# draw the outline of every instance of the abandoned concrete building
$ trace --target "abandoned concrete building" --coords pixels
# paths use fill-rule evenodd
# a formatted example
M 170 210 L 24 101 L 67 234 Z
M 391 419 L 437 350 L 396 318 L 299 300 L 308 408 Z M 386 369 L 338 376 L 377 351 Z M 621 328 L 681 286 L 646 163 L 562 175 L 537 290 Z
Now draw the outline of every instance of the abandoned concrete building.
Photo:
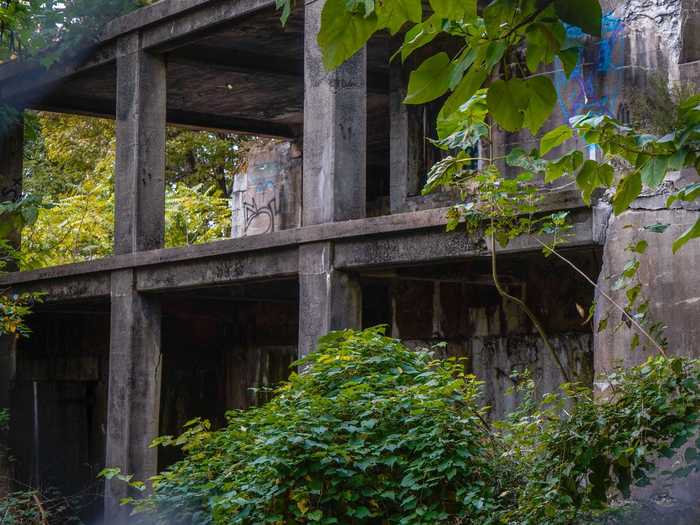
M 190 417 L 203 416 L 221 426 L 225 409 L 249 407 L 262 399 L 251 388 L 284 380 L 294 359 L 311 351 L 318 336 L 332 329 L 387 324 L 390 334 L 417 345 L 444 341 L 443 354 L 468 357 L 472 371 L 484 380 L 487 399 L 496 417 L 508 411 L 515 401 L 506 394 L 514 368 L 529 366 L 542 389 L 556 387 L 563 379 L 523 314 L 499 298 L 491 280 L 487 241 L 459 231 L 444 231 L 451 195 L 420 196 L 421 185 L 436 153 L 423 138 L 431 135 L 432 108 L 403 106 L 407 72 L 389 59 L 394 40 L 379 35 L 338 71 L 325 72 L 316 40 L 323 2 L 298 2 L 286 27 L 282 27 L 273 0 L 163 0 L 108 23 L 95 45 L 48 69 L 15 63 L 0 64 L 0 100 L 20 108 L 116 118 L 117 136 L 114 255 L 105 259 L 0 276 L 1 289 L 47 293 L 31 318 L 32 338 L 0 344 L 0 406 L 11 408 L 10 444 L 14 461 L 1 467 L 19 483 L 85 495 L 82 517 L 87 524 L 126 520 L 118 502 L 126 488 L 95 479 L 102 467 L 116 466 L 142 480 L 177 459 L 177 453 L 147 447 L 156 435 L 175 434 Z M 589 43 L 571 80 L 552 70 L 561 101 L 551 126 L 591 108 L 623 117 L 653 71 L 672 81 L 700 80 L 700 0 L 607 0 L 603 39 Z M 246 172 L 237 179 L 232 205 L 234 238 L 196 246 L 164 249 L 164 147 L 166 123 L 203 129 L 218 129 L 283 139 L 254 152 Z M 535 240 L 525 236 L 501 251 L 499 268 L 505 282 L 541 316 L 565 364 L 588 381 L 618 363 L 638 362 L 645 353 L 630 354 L 625 334 L 598 333 L 579 314 L 595 300 L 594 290 L 563 262 L 543 256 Z M 549 188 L 548 210 L 569 210 L 574 229 L 563 250 L 604 289 L 626 259 L 624 248 L 637 227 L 663 221 L 679 234 L 697 219 L 697 207 L 666 209 L 664 195 L 644 195 L 624 215 L 614 218 L 604 200 L 589 209 L 568 186 Z M 700 246 L 689 244 L 679 256 L 671 257 L 671 234 L 648 237 L 652 256 L 642 264 L 642 277 L 649 278 L 654 312 L 668 324 L 671 347 L 690 355 L 699 355 Z M 642 494 L 648 518 L 653 512 L 656 523 L 695 524 L 700 516 L 700 476 L 672 486 L 654 486 Z M 22 194 L 22 125 L 0 141 L 0 201 Z M 691 175 L 680 173 L 667 183 L 672 187 Z M 521 139 L 504 135 L 504 145 Z

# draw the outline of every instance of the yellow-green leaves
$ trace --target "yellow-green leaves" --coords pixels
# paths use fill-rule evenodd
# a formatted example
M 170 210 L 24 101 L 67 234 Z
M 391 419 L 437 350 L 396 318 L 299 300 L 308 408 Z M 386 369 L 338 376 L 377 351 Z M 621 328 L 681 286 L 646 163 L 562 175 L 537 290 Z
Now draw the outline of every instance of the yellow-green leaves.
M 370 13 L 367 17 L 363 14 L 349 11 L 344 0 L 326 0 L 322 13 L 321 22 L 321 28 L 318 35 L 318 42 L 323 54 L 324 65 L 329 70 L 335 69 L 350 58 L 365 45 L 367 41 L 378 28 L 378 21 L 376 13 Z
M 559 146 L 573 137 L 573 130 L 567 125 L 562 125 L 545 134 L 541 139 L 540 144 L 540 155 L 543 156 L 553 149 Z
M 599 0 L 555 0 L 555 7 L 557 15 L 565 22 L 579 27 L 585 32 L 594 36 L 601 36 L 602 11 Z
M 434 100 L 447 92 L 453 65 L 448 55 L 443 51 L 427 59 L 414 71 L 410 75 L 407 95 L 404 101 L 407 104 L 422 104 Z
M 546 77 L 536 77 L 525 80 L 516 78 L 509 80 L 496 80 L 489 89 L 488 102 L 489 110 L 499 125 L 507 131 L 514 132 L 526 127 L 533 133 L 537 132 L 551 114 L 557 99 L 556 91 L 550 79 Z

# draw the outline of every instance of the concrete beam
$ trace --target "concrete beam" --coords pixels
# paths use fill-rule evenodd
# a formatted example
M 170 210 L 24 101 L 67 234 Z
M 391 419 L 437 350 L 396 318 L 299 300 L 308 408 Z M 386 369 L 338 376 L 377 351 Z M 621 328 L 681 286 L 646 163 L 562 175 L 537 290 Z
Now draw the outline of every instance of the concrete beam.
M 275 4 L 274 0 L 221 0 L 215 1 L 207 0 L 177 0 L 173 2 L 162 2 L 162 4 L 183 4 L 184 8 L 171 17 L 166 16 L 156 17 L 157 22 L 150 26 L 141 28 L 144 49 L 151 49 L 156 48 L 161 52 L 171 50 L 180 46 L 185 42 L 190 43 L 196 40 L 196 34 L 204 36 L 208 30 L 212 29 L 221 24 L 249 15 L 266 8 L 272 8 Z M 132 13 L 136 17 L 140 11 Z M 173 9 L 163 6 L 166 10 Z
M 411 232 L 409 231 L 394 235 L 340 240 L 335 245 L 334 259 L 336 268 L 349 271 L 366 268 L 426 264 L 442 262 L 466 260 L 472 258 L 489 256 L 490 242 L 478 235 L 469 234 L 462 230 L 446 233 L 443 228 L 430 228 Z M 563 246 L 570 247 L 595 246 L 600 244 L 599 234 L 595 216 L 588 210 L 572 213 L 573 229 Z M 513 241 L 505 248 L 498 247 L 498 253 L 502 255 L 539 251 L 543 249 L 533 236 L 523 236 Z
M 64 80 L 77 74 L 86 72 L 91 69 L 113 62 L 116 56 L 116 42 L 106 42 L 101 44 L 81 48 L 76 50 L 69 56 L 64 56 L 61 61 L 49 67 L 41 65 L 38 60 L 28 61 L 13 61 L 0 64 L 0 100 L 6 103 L 18 104 L 28 108 L 38 104 L 55 90 Z
M 303 206 L 302 223 L 307 225 L 361 218 L 365 216 L 366 201 L 367 71 L 366 47 L 359 51 L 347 62 L 332 72 L 325 70 L 317 40 L 324 1 L 314 1 L 305 4 L 304 58 L 305 78 L 304 107 Z
M 318 338 L 333 330 L 362 327 L 362 298 L 359 284 L 353 275 L 334 269 L 334 248 L 331 242 L 302 245 L 299 250 L 299 330 L 298 351 L 301 358 L 315 349 Z
M 209 286 L 219 286 L 259 279 L 269 280 L 296 276 L 298 271 L 298 258 L 296 248 L 288 248 L 268 250 L 263 253 L 236 254 L 214 258 L 153 266 L 137 269 L 137 290 L 142 291 L 155 291 L 162 292 Z
M 111 312 L 107 433 L 106 440 L 106 465 L 120 468 L 123 473 L 133 474 L 137 480 L 145 480 L 157 473 L 157 450 L 149 448 L 150 443 L 158 434 L 159 422 L 161 372 L 161 310 L 159 298 L 140 295 L 136 290 L 134 270 L 119 270 L 111 275 Z M 106 482 L 105 493 L 105 523 L 120 525 L 128 522 L 128 509 L 121 506 L 118 501 L 127 496 L 127 488 L 124 482 Z
M 114 254 L 121 254 L 160 248 L 164 242 L 166 106 L 166 68 L 163 58 L 143 51 L 139 34 L 134 33 L 121 38 L 118 43 L 117 58 L 116 151 L 115 186 L 115 225 Z

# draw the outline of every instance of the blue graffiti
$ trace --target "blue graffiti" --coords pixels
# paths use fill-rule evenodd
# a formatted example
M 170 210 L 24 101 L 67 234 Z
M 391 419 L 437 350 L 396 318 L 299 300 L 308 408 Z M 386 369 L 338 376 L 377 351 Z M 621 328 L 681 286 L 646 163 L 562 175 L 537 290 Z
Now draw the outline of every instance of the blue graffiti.
M 595 43 L 586 42 L 586 37 L 580 28 L 573 26 L 567 26 L 567 36 L 570 41 L 581 46 L 578 62 L 571 76 L 567 78 L 560 63 L 555 75 L 554 82 L 558 93 L 561 112 L 566 119 L 578 114 L 589 112 L 604 114 L 617 115 L 619 111 L 620 88 L 623 84 L 622 79 L 612 78 L 623 73 L 625 65 L 625 50 L 624 25 L 622 21 L 611 14 L 606 14 L 602 20 L 602 37 Z

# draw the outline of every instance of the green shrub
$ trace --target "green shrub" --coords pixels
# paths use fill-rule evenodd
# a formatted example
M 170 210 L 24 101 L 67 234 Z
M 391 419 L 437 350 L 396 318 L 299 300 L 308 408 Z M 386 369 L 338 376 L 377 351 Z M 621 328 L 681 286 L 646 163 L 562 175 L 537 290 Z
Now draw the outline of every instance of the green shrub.
M 148 522 L 210 524 L 470 524 L 565 524 L 582 522 L 607 506 L 610 497 L 626 493 L 632 483 L 647 483 L 657 455 L 678 448 L 694 433 L 700 399 L 700 367 L 696 361 L 658 358 L 636 368 L 609 376 L 611 397 L 596 402 L 589 389 L 573 385 L 565 386 L 565 393 L 534 401 L 531 380 L 521 380 L 522 407 L 506 420 L 490 426 L 480 405 L 481 383 L 457 360 L 435 360 L 428 351 L 411 351 L 397 341 L 383 336 L 380 329 L 331 333 L 321 340 L 317 351 L 298 363 L 304 373 L 294 374 L 266 406 L 228 413 L 228 427 L 213 432 L 206 421 L 193 420 L 182 436 L 158 438 L 158 444 L 182 446 L 187 457 L 154 478 L 152 490 L 145 498 L 132 501 L 138 512 L 148 512 Z

